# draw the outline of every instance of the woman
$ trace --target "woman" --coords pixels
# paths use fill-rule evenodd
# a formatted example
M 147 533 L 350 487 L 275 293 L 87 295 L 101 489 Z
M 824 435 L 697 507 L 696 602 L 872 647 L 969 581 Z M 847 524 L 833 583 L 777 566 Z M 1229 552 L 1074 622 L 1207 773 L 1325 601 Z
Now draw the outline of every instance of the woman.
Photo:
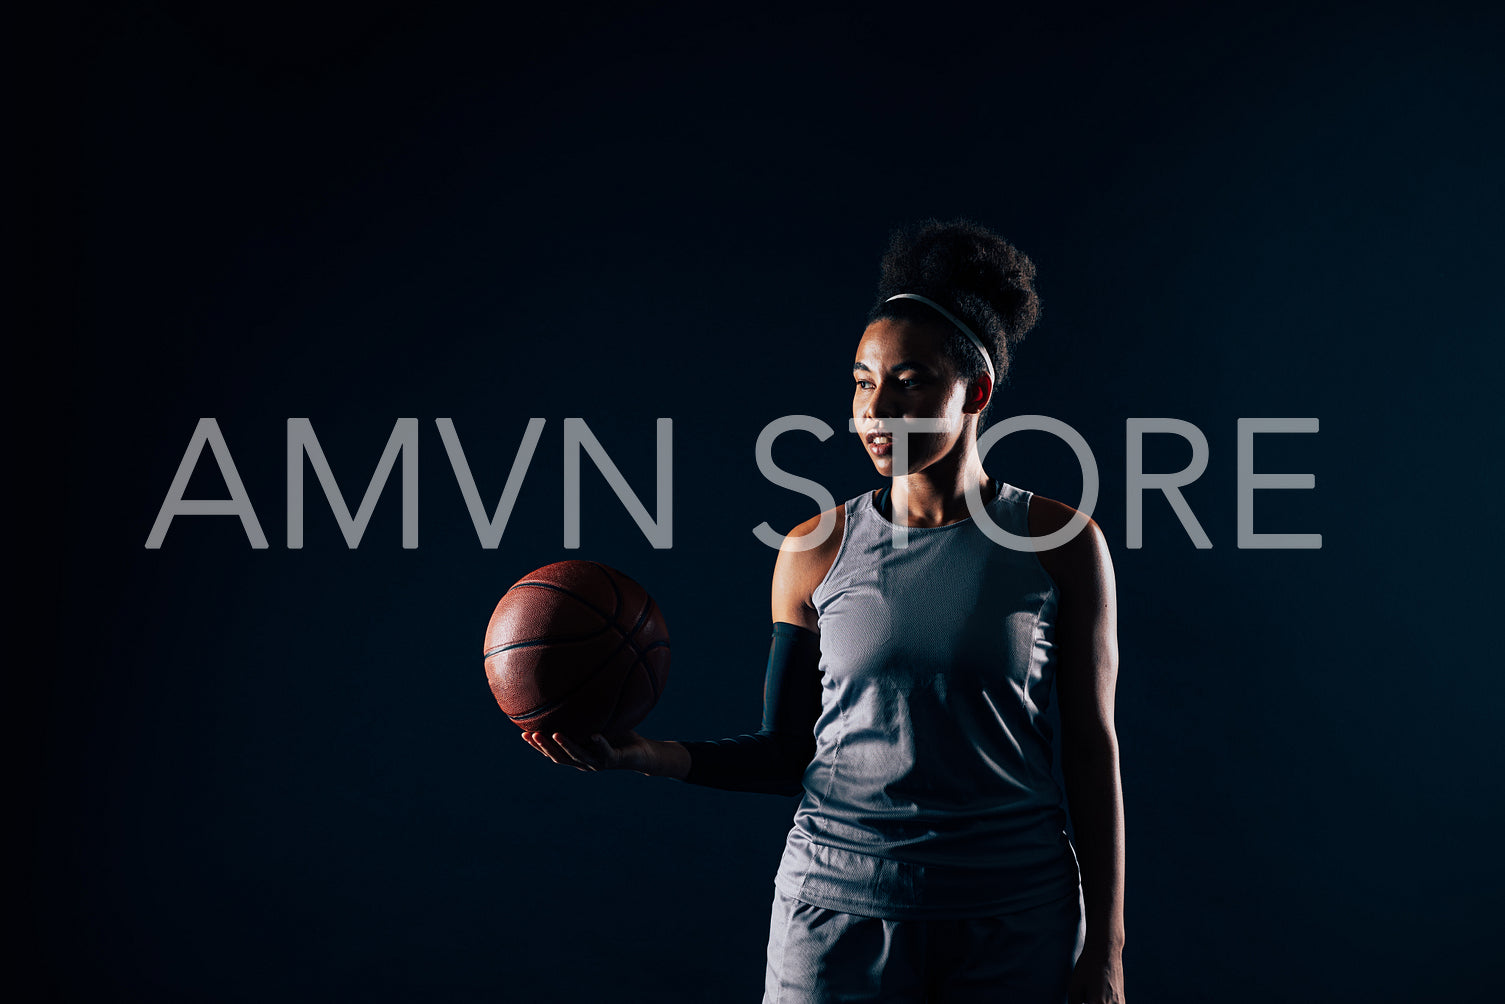
M 628 769 L 728 789 L 803 795 L 776 875 L 764 1004 L 835 1000 L 1122 1004 L 1124 832 L 1113 704 L 1117 666 L 1115 581 L 1106 542 L 1095 523 L 1046 551 L 997 544 L 977 522 L 983 517 L 1018 537 L 1042 537 L 1065 527 L 1077 510 L 989 477 L 978 456 L 978 432 L 1017 344 L 1039 316 L 1032 262 L 1003 238 L 973 223 L 929 221 L 894 234 L 883 262 L 879 292 L 854 357 L 853 419 L 865 447 L 889 487 L 859 496 L 793 529 L 780 551 L 773 577 L 773 629 L 761 732 L 722 740 L 658 741 L 631 734 L 615 745 L 596 735 L 583 745 L 561 734 L 526 733 L 525 739 L 556 762 L 587 770 Z M 1045 714 L 1053 684 L 1059 701 L 1063 771 L 1080 858 L 1067 836 Z M 896 466 L 896 432 L 908 436 L 904 470 Z

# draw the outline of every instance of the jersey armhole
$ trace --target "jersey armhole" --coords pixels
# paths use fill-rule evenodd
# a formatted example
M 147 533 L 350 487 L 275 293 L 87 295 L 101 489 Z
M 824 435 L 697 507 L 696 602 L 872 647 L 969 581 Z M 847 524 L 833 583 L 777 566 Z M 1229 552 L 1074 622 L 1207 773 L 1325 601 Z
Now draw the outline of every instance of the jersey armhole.
M 846 551 L 852 528 L 855 505 L 849 502 L 843 506 L 842 531 L 842 539 L 838 547 L 838 551 L 823 578 L 812 591 L 811 602 L 816 611 L 818 620 L 820 613 L 820 602 L 819 595 L 831 578 Z
M 1050 584 L 1059 600 L 1061 590 L 1058 581 L 1045 567 L 1040 557 L 1041 551 L 1037 549 L 1032 549 L 1031 553 L 1041 573 Z M 1030 509 L 1035 493 L 1020 489 L 1025 494 L 1025 511 L 1024 530 L 1026 536 L 1035 539 L 1030 524 Z

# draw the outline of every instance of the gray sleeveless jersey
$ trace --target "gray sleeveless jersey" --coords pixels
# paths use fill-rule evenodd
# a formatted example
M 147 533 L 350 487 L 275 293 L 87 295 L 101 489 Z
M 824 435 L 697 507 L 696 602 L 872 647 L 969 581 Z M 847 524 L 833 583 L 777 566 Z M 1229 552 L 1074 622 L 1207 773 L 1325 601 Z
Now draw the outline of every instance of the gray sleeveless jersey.
M 1052 775 L 1050 727 L 1044 716 L 1052 689 L 1054 621 L 1059 592 L 1035 555 L 992 542 L 971 518 L 934 528 L 908 527 L 908 547 L 893 546 L 893 527 L 866 493 L 846 502 L 843 540 L 833 566 L 813 594 L 820 634 L 823 709 L 816 723 L 816 750 L 775 881 L 784 893 L 824 908 L 878 917 L 979 916 L 1025 909 L 1077 891 L 1078 860 L 1066 834 L 1061 792 Z M 985 507 L 996 525 L 1027 537 L 1030 493 L 1000 482 L 1000 494 Z

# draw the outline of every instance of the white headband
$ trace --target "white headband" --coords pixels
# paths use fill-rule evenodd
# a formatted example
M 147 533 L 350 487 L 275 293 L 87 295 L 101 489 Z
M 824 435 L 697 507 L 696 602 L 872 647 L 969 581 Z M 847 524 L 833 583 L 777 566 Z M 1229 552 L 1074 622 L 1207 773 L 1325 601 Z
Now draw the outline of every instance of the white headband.
M 996 377 L 990 354 L 976 334 L 963 322 L 939 304 L 926 297 L 911 293 L 902 293 L 888 298 L 885 303 L 898 299 L 911 299 L 927 305 L 939 313 L 959 329 L 975 346 L 983 358 L 990 380 L 996 384 Z

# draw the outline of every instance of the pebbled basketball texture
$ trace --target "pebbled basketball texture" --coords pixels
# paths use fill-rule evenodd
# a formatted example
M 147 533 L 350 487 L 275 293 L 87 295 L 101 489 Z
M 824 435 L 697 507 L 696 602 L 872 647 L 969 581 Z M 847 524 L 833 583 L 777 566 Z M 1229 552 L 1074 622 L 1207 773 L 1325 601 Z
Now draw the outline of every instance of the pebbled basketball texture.
M 662 613 L 647 591 L 624 573 L 595 561 L 571 560 L 543 566 L 516 582 L 499 601 L 487 627 L 484 644 L 484 662 L 491 690 L 503 712 L 523 731 L 558 732 L 583 741 L 596 732 L 614 740 L 639 724 L 657 703 L 668 678 L 671 645 Z

